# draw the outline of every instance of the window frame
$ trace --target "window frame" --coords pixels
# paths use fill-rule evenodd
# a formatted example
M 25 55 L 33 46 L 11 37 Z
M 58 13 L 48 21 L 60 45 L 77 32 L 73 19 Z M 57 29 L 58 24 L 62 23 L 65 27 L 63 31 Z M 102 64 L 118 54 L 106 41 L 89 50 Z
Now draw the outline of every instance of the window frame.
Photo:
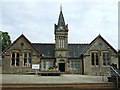
M 42 60 L 42 70 L 46 70 L 51 67 L 51 63 L 53 68 L 53 63 L 54 61 L 53 60 Z M 47 63 L 48 63 L 48 68 L 47 68 Z M 45 65 L 45 68 L 44 68 L 44 65 Z M 46 62 L 44 63 L 44 62 Z M 49 63 L 48 62 L 49 62 Z
M 10 61 L 10 66 L 13 67 L 19 67 L 20 63 L 20 52 L 18 50 L 14 50 L 11 52 Z M 13 57 L 12 56 L 14 52 L 15 56 L 14 57 L 14 65 L 12 65 L 13 59 L 12 61 Z M 17 58 L 19 64 L 17 66 Z M 19 55 L 18 59 L 17 57 L 17 53 Z
M 23 68 L 24 67 L 32 67 L 32 52 L 30 51 L 24 51 L 23 54 Z M 26 61 L 24 59 L 26 59 L 27 62 L 27 65 L 24 65 L 24 61 Z M 31 60 L 30 65 L 28 66 L 29 60 L 30 58 Z M 27 56 L 26 58 L 24 56 L 25 56 L 25 52 Z M 29 54 L 31 54 L 31 59 L 29 56 Z
M 102 64 L 103 67 L 110 66 L 111 62 L 111 55 L 110 51 L 103 51 L 102 54 L 102 60 L 103 62 L 103 56 L 105 53 L 105 66 L 102 62 Z M 107 56 L 109 53 L 109 65 L 108 62 L 108 57 Z
M 70 70 L 73 71 L 75 70 L 75 71 L 81 71 L 81 64 L 80 64 L 80 60 L 72 60 L 70 61 Z M 73 62 L 71 63 L 71 62 Z M 79 64 L 78 63 L 79 62 Z M 79 66 L 78 66 L 79 65 Z M 80 68 L 79 68 L 80 67 Z
M 100 64 L 100 52 L 98 51 L 91 51 L 90 54 L 91 59 L 90 57 L 91 65 L 93 67 L 98 67 Z M 92 64 L 93 59 L 94 60 L 94 65 Z M 94 55 L 94 59 L 92 57 L 92 55 Z M 98 60 L 98 65 L 97 63 Z M 98 55 L 98 59 L 97 57 Z M 96 57 L 96 55 L 97 55 L 97 56 Z

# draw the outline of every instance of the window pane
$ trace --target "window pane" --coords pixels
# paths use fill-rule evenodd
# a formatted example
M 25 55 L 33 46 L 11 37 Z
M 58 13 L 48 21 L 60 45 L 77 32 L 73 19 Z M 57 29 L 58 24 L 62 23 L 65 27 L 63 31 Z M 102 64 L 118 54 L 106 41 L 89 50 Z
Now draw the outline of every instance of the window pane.
M 28 65 L 27 64 L 27 60 L 28 59 L 24 58 L 24 66 Z
M 50 61 L 50 67 L 53 67 L 53 63 L 54 62 Z
M 28 58 L 28 63 L 30 67 L 31 65 L 31 53 L 27 54 L 29 55 Z
M 12 58 L 15 58 L 15 53 L 12 53 Z
M 110 56 L 108 52 L 107 55 L 107 65 L 110 65 Z
M 15 54 L 18 56 L 15 57 L 19 58 L 19 53 Z
M 43 62 L 43 69 L 47 68 L 46 67 L 46 64 L 44 60 Z
M 27 53 L 24 53 L 24 66 L 28 65 L 27 64 Z
M 74 61 L 74 69 L 78 68 L 76 66 L 76 61 Z
M 28 61 L 29 66 L 31 66 L 31 58 L 29 58 Z
M 103 53 L 103 65 L 106 65 L 105 57 L 105 53 Z
M 24 53 L 24 58 L 27 58 L 27 53 Z
M 73 70 L 73 61 L 71 61 L 71 70 Z
M 50 62 L 48 60 L 46 63 L 46 68 L 47 70 L 50 66 Z
M 92 58 L 91 56 L 92 61 L 92 65 L 94 65 L 94 53 L 92 53 Z
M 19 66 L 19 53 L 16 53 L 17 57 L 16 55 L 16 66 Z
M 15 66 L 15 60 L 16 59 L 12 58 L 12 66 Z
M 98 59 L 98 53 L 96 53 L 96 64 L 97 66 L 99 62 Z
M 78 68 L 80 71 L 80 61 L 78 61 Z
M 29 53 L 29 58 L 31 58 L 31 53 Z
M 12 53 L 12 61 L 11 65 L 14 66 L 15 66 L 15 53 Z

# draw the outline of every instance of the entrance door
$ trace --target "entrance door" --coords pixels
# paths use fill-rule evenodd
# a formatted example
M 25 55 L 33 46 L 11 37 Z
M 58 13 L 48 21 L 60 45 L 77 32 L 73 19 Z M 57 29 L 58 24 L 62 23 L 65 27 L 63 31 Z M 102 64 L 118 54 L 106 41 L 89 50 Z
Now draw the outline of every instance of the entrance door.
M 61 72 L 65 72 L 65 63 L 59 63 L 59 69 Z

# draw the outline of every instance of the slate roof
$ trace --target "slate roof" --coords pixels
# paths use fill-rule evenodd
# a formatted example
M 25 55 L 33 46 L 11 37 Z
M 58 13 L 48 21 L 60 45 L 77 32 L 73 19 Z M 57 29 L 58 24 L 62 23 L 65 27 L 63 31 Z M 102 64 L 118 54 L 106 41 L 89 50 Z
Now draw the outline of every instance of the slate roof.
M 43 57 L 48 58 L 55 58 L 55 44 L 53 43 L 32 43 L 35 48 L 39 50 L 42 54 Z M 68 57 L 71 58 L 79 58 L 80 56 L 83 52 L 89 45 L 90 44 L 68 44 L 68 53 L 69 53 Z
M 50 58 L 54 58 L 55 56 L 55 44 L 53 43 L 32 43 L 34 47 L 37 47 L 35 48 L 41 52 L 43 57 Z
M 68 44 L 68 52 L 69 56 L 67 57 L 72 58 L 79 58 L 84 51 L 89 45 L 90 44 Z

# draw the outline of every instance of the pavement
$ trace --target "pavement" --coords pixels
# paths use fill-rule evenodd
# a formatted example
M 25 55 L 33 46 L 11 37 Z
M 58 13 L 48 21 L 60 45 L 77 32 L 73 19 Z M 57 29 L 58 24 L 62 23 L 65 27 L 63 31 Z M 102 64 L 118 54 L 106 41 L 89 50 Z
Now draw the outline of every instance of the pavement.
M 63 76 L 44 76 L 32 75 L 28 75 L 14 74 L 2 74 L 2 83 L 72 83 L 87 82 L 107 82 L 107 77 L 109 76 L 104 76 L 102 79 L 102 76 L 95 76 L 85 75 L 71 74 L 63 74 Z

